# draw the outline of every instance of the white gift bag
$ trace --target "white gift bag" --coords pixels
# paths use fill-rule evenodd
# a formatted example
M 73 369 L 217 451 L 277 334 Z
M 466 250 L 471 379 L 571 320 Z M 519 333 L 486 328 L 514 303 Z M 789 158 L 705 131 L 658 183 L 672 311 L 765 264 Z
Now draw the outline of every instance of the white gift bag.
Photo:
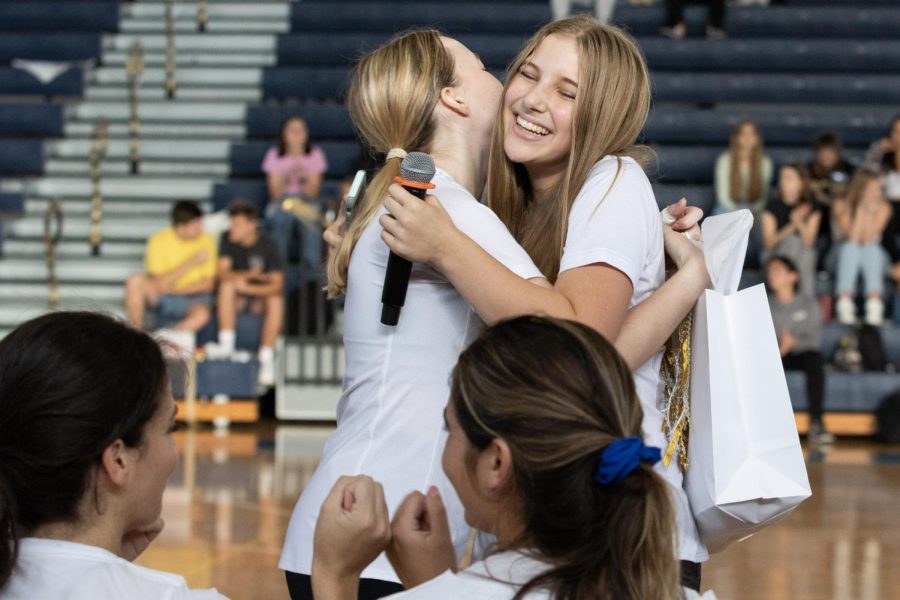
M 691 423 L 688 449 L 689 465 L 685 473 L 684 486 L 703 542 L 711 553 L 721 551 L 730 544 L 747 537 L 792 512 L 811 492 L 766 293 L 762 284 L 737 292 L 753 217 L 748 210 L 741 211 L 708 218 L 703 224 L 704 251 L 714 290 L 707 290 L 694 309 L 691 376 Z

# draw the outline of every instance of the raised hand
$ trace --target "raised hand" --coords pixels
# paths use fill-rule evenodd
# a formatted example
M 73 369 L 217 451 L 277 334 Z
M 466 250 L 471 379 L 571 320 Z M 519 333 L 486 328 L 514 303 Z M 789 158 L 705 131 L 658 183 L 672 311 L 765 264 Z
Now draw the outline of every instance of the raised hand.
M 430 580 L 448 570 L 456 568 L 456 557 L 445 508 L 437 488 L 432 486 L 427 495 L 416 492 L 409 494 L 397 510 L 392 525 L 392 539 L 387 551 L 388 557 L 405 587 L 410 588 Z

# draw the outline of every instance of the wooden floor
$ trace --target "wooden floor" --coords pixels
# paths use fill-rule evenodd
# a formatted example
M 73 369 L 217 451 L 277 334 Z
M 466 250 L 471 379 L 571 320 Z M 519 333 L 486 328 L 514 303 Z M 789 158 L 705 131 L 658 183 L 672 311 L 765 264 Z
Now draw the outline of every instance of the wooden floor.
M 292 507 L 314 469 L 330 427 L 257 425 L 233 427 L 230 433 L 219 434 L 205 427 L 175 433 L 182 457 L 165 495 L 163 515 L 168 525 L 157 541 L 138 561 L 143 565 L 183 574 L 192 587 L 215 587 L 233 599 L 288 599 L 283 574 L 276 566 Z M 839 440 L 828 453 L 806 450 L 813 497 L 782 522 L 712 558 L 703 568 L 703 589 L 714 589 L 719 599 L 864 600 L 900 598 L 900 447 L 884 447 L 868 441 Z

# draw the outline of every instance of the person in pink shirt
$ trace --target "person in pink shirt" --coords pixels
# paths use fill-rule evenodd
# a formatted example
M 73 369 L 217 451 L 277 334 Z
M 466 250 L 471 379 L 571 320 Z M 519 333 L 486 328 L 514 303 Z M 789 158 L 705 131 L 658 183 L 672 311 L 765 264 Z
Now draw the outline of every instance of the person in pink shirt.
M 267 223 L 283 257 L 287 261 L 290 240 L 298 221 L 297 217 L 292 213 L 282 210 L 282 202 L 288 198 L 295 198 L 308 202 L 318 199 L 324 174 L 328 167 L 324 152 L 317 146 L 312 145 L 305 120 L 298 116 L 293 116 L 286 119 L 282 125 L 278 145 L 269 149 L 260 167 L 266 175 L 270 201 L 266 210 Z M 321 262 L 321 229 L 317 224 L 301 223 L 302 258 L 313 265 Z

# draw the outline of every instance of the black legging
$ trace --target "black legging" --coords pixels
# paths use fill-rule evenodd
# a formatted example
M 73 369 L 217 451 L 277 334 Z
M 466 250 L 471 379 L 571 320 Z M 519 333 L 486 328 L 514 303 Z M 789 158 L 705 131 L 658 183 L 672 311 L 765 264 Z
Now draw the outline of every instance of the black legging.
M 807 352 L 791 353 L 782 357 L 784 369 L 798 369 L 804 371 L 806 380 L 806 387 L 808 406 L 811 422 L 821 423 L 823 414 L 823 405 L 825 378 L 824 371 L 824 361 L 821 353 L 816 351 L 805 351 Z
M 705 0 L 708 5 L 707 24 L 718 29 L 722 29 L 724 24 L 725 10 L 725 0 Z M 667 13 L 666 24 L 668 27 L 672 27 L 684 21 L 684 6 L 688 0 L 666 0 Z
M 681 584 L 683 587 L 691 589 L 699 593 L 701 582 L 701 564 L 689 561 L 682 560 L 680 563 L 681 569 Z
M 398 583 L 372 579 L 360 579 L 358 600 L 375 600 L 404 591 L 403 586 Z M 285 571 L 289 593 L 292 600 L 313 600 L 313 596 L 310 576 Z

